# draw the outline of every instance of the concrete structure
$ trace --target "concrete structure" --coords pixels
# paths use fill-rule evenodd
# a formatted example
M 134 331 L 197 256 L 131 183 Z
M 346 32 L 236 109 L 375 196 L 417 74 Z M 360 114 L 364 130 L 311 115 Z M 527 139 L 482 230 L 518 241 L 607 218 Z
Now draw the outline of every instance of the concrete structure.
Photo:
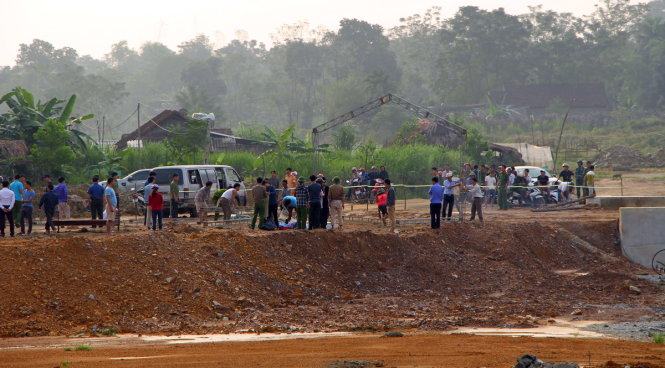
M 622 252 L 631 261 L 652 269 L 652 261 L 655 254 L 659 251 L 665 248 L 665 207 L 645 207 L 641 208 L 628 207 L 620 209 L 620 232 Z
M 604 209 L 610 209 L 617 210 L 624 207 L 665 207 L 665 196 L 599 196 L 587 201 L 587 203 L 600 205 L 599 206 Z

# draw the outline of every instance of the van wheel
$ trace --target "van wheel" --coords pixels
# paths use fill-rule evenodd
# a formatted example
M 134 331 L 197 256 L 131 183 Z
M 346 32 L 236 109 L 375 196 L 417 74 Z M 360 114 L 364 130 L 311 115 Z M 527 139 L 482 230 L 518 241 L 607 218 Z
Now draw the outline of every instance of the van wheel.
M 196 218 L 197 216 L 198 218 L 197 213 L 195 209 L 191 209 L 190 211 L 189 209 L 189 214 L 191 218 Z

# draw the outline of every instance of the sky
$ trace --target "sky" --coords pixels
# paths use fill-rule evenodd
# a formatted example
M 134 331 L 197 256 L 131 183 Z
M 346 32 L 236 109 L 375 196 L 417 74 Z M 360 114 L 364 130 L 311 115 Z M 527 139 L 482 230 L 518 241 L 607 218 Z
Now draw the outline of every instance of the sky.
M 0 21 L 0 65 L 13 65 L 20 43 L 29 43 L 36 38 L 48 41 L 58 48 L 66 46 L 73 47 L 82 55 L 91 55 L 99 59 L 109 52 L 112 44 L 122 40 L 128 41 L 130 47 L 137 48 L 146 41 L 159 41 L 174 49 L 182 42 L 193 38 L 198 34 L 206 34 L 218 48 L 236 37 L 258 40 L 270 45 L 272 36 L 280 26 L 305 21 L 313 28 L 337 29 L 340 20 L 344 18 L 357 18 L 389 28 L 398 24 L 400 18 L 422 12 L 433 6 L 440 6 L 445 17 L 452 16 L 461 5 L 473 5 L 486 9 L 505 8 L 508 13 L 517 14 L 528 12 L 528 6 L 543 4 L 544 8 L 581 15 L 594 11 L 595 0 L 353 0 L 115 0 L 111 1 L 91 0 L 0 0 L 0 7 L 3 15 Z

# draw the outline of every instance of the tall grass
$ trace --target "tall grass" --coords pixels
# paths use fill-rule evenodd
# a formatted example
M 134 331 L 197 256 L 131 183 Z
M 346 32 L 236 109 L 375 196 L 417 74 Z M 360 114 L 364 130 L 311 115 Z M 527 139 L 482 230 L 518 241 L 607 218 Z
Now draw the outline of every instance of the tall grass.
M 368 170 L 373 166 L 386 166 L 391 178 L 396 182 L 407 184 L 419 184 L 428 183 L 431 167 L 446 165 L 456 169 L 460 162 L 459 150 L 452 150 L 439 145 L 417 144 L 395 145 L 383 148 L 379 147 L 371 154 L 357 150 L 333 150 L 320 155 L 316 172 L 322 172 L 329 178 L 336 176 L 347 179 L 353 167 L 363 167 Z M 276 170 L 281 176 L 285 169 L 290 167 L 301 175 L 310 175 L 314 168 L 314 156 L 310 153 L 290 153 L 290 157 L 269 155 L 263 156 L 248 151 L 230 151 L 211 154 L 209 162 L 233 166 L 240 174 L 250 179 L 260 176 L 269 176 L 271 170 Z M 202 155 L 186 157 L 183 162 L 173 162 L 172 156 L 164 145 L 156 144 L 147 144 L 141 154 L 136 148 L 129 148 L 122 152 L 122 165 L 129 173 L 138 169 L 174 164 L 199 164 L 203 162 Z M 463 156 L 463 161 L 468 158 Z

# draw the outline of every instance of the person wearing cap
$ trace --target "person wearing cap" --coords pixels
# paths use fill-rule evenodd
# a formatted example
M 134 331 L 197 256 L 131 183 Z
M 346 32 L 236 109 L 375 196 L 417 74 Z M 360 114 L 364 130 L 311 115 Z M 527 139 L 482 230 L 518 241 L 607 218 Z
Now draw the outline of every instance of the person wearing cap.
M 308 188 L 304 185 L 305 181 L 305 177 L 300 177 L 298 180 L 298 184 L 296 188 L 296 194 L 295 192 L 296 202 L 297 224 L 297 229 L 305 230 L 307 222 L 308 212 L 309 195 Z
M 196 193 L 194 199 L 197 214 L 199 218 L 199 223 L 203 224 L 203 226 L 207 226 L 206 222 L 208 209 L 210 205 L 212 181 L 207 181 L 204 187 L 200 188 Z
M 164 201 L 163 195 L 159 192 L 159 188 L 157 184 L 153 185 L 152 184 L 151 193 L 148 198 L 148 204 L 151 209 L 152 215 L 152 231 L 156 230 L 157 224 L 160 230 L 162 230 L 163 217 Z
M 143 193 L 144 202 L 146 206 L 146 211 L 144 220 L 144 224 L 149 231 L 152 227 L 152 209 L 149 204 L 149 197 L 152 192 L 152 188 L 154 184 L 155 178 L 154 176 L 149 176 L 146 181 L 146 185 L 144 186 Z
M 442 215 L 447 221 L 451 220 L 453 208 L 455 202 L 454 189 L 459 187 L 462 184 L 458 181 L 453 181 L 453 172 L 447 172 L 446 177 L 443 184 L 444 189 L 443 192 L 443 200 Z
M 559 177 L 561 181 L 568 182 L 572 182 L 572 179 L 574 175 L 573 171 L 571 171 L 568 164 L 566 163 L 565 162 L 562 166 L 562 170 L 559 175 Z
M 583 165 L 583 161 L 579 160 L 577 163 L 578 167 L 576 168 L 574 173 L 575 177 L 576 194 L 578 198 L 581 198 L 582 192 L 582 187 L 584 184 L 584 179 L 586 172 L 586 171 Z
M 344 193 L 344 189 L 340 182 L 340 177 L 333 177 L 333 185 L 330 186 L 328 192 L 328 201 L 330 210 L 332 227 L 334 229 L 338 229 L 342 227 L 342 215 L 344 207 L 344 201 L 343 203 Z

